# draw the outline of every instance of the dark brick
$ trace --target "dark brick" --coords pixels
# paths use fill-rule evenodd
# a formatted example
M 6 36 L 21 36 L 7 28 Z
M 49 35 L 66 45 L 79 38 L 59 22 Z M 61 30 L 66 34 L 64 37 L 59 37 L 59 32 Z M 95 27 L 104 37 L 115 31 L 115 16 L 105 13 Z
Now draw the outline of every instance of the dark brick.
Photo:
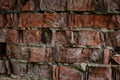
M 6 70 L 4 60 L 0 60 L 0 74 L 6 73 Z
M 68 66 L 60 66 L 59 69 L 59 80 L 85 80 L 85 76 L 84 73 L 73 68 Z
M 19 43 L 20 38 L 19 40 L 19 34 L 17 30 L 9 29 L 6 31 L 6 42 L 9 43 Z
M 16 0 L 0 0 L 0 10 L 14 10 L 16 5 L 15 2 L 16 4 Z
M 93 67 L 90 67 L 92 68 L 89 68 L 89 75 L 88 80 L 111 80 L 112 75 L 111 74 L 111 68 L 107 67 L 107 68 Z
M 41 65 L 33 64 L 29 64 L 28 67 L 28 77 L 29 75 L 30 79 L 37 80 L 51 80 L 51 66 L 47 65 Z
M 51 48 L 42 48 L 44 47 L 40 48 L 36 47 L 31 47 L 30 50 L 30 57 L 29 61 L 32 62 L 51 62 L 52 60 L 52 53 Z
M 21 60 L 28 60 L 29 58 L 30 51 L 28 47 L 17 46 L 13 45 L 7 45 L 7 55 L 9 58 Z
M 60 14 L 56 13 L 46 13 L 44 14 L 45 18 L 45 22 L 44 27 L 47 28 L 45 27 L 50 28 L 48 27 L 52 28 L 51 27 L 53 28 L 60 27 L 66 27 L 67 25 L 67 14 L 65 13 L 58 13 Z M 43 0 L 43 1 L 44 1 L 45 0 Z
M 90 49 L 76 48 L 64 48 L 56 47 L 58 48 L 53 48 L 53 51 L 55 52 L 53 52 L 55 60 L 55 61 L 60 62 L 65 62 L 70 63 L 81 62 L 86 63 L 84 62 L 97 63 L 103 63 L 103 57 L 104 53 L 102 49 Z
M 69 46 L 70 46 L 71 40 L 71 36 L 72 32 L 70 31 L 66 31 L 68 30 L 64 31 L 53 31 L 52 42 L 52 44 L 58 45 Z
M 40 13 L 23 13 L 19 15 L 20 19 L 19 17 L 19 27 L 42 27 L 43 25 L 43 15 Z
M 112 67 L 112 80 L 119 80 L 120 78 L 120 67 Z
M 17 6 L 17 10 L 27 11 L 34 10 L 35 10 L 35 5 L 34 1 L 36 0 L 18 0 Z
M 54 11 L 65 11 L 67 7 L 67 0 L 41 0 L 41 2 L 40 6 L 41 10 Z
M 28 44 L 39 44 L 40 42 L 40 36 L 41 32 L 37 30 L 24 30 L 23 33 L 23 43 Z
M 75 44 L 79 45 L 80 46 L 101 46 L 102 45 L 101 34 L 99 31 L 78 31 L 80 32 L 76 32 L 75 37 Z
M 114 29 L 118 29 L 119 28 L 117 23 L 116 16 L 114 15 L 108 14 L 110 15 L 82 15 L 74 14 L 70 14 L 69 17 L 69 27 L 72 28 L 99 28 Z
M 40 43 L 43 44 L 51 44 L 52 35 L 52 31 L 50 30 L 42 30 L 40 36 L 40 40 L 41 38 Z
M 120 47 L 120 31 L 116 31 L 118 32 L 109 32 L 105 34 L 105 38 L 106 46 L 113 46 Z
M 17 25 L 18 19 L 17 14 L 6 14 L 4 20 L 5 18 L 5 27 L 17 27 Z
M 4 15 L 0 14 L 0 27 L 4 27 L 5 25 L 5 24 L 4 21 L 5 23 Z
M 0 42 L 5 42 L 5 36 L 6 30 L 2 29 L 0 29 Z

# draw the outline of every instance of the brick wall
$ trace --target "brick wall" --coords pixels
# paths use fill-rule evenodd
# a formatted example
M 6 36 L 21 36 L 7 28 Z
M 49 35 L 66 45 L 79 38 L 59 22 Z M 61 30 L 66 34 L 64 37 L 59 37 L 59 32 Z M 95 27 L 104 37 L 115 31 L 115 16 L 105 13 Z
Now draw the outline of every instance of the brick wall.
M 0 80 L 120 80 L 120 34 L 120 0 L 0 0 L 0 43 L 5 42 L 2 44 L 7 44 L 5 49 L 1 49 L 5 51 L 0 52 Z

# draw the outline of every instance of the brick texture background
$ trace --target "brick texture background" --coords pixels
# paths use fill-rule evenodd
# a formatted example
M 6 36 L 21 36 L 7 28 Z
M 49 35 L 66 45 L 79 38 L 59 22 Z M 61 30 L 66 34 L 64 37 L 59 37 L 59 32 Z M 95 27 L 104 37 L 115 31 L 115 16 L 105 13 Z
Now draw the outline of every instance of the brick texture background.
M 0 0 L 0 42 L 3 42 L 7 44 L 6 48 L 4 53 L 0 52 L 0 80 L 120 80 L 120 22 L 120 0 Z

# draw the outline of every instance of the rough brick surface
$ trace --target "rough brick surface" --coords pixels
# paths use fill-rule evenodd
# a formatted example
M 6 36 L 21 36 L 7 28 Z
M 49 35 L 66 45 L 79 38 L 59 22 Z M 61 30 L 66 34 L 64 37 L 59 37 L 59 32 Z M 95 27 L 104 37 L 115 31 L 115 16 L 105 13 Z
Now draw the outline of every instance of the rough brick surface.
M 41 10 L 54 11 L 65 11 L 67 7 L 66 8 L 67 4 L 67 2 L 66 4 L 67 0 L 41 0 L 41 2 L 40 6 Z
M 55 60 L 58 62 L 67 62 L 68 63 L 81 62 L 86 63 L 84 62 L 97 63 L 103 63 L 103 57 L 102 59 L 103 55 L 104 55 L 102 50 L 100 49 L 93 49 L 95 50 L 90 49 L 76 48 L 61 48 L 57 47 L 59 48 L 53 49 L 54 51 Z
M 0 27 L 4 27 L 4 15 L 1 14 L 0 17 Z
M 16 0 L 1 0 L 0 3 L 0 10 L 11 10 L 15 9 L 15 7 L 16 3 L 15 5 Z
M 23 43 L 28 44 L 39 44 L 40 42 L 40 31 L 38 30 L 27 30 L 23 31 Z
M 83 45 L 92 46 L 101 46 L 102 44 L 101 45 L 102 42 L 101 37 L 101 33 L 97 31 L 79 31 L 81 32 L 76 32 L 75 38 L 76 36 L 75 41 L 75 43 L 78 45 L 85 46 Z
M 51 62 L 52 60 L 52 52 L 50 48 L 41 48 L 33 47 L 31 48 L 30 49 L 30 60 L 29 58 L 30 62 Z
M 116 31 L 118 32 L 109 32 L 105 34 L 106 46 L 116 46 L 117 47 L 118 46 L 119 48 L 120 44 L 120 31 Z
M 118 30 L 119 26 L 117 24 L 118 21 L 119 23 L 119 19 L 117 22 L 116 17 L 115 15 L 82 15 L 74 14 L 70 14 L 69 17 L 69 24 L 70 22 L 69 27 L 72 28 L 103 28 L 112 29 L 116 29 L 117 28 Z
M 48 27 L 46 28 L 51 27 L 55 28 L 58 27 L 67 27 L 67 14 L 65 13 L 59 13 L 61 14 L 55 13 L 46 13 L 44 14 L 45 18 L 45 22 L 44 26 L 45 28 Z
M 4 29 L 0 29 L 0 42 L 5 42 L 5 37 L 6 31 Z
M 43 20 L 43 14 L 39 13 L 35 13 L 33 14 L 29 13 L 27 14 L 23 13 L 19 15 L 19 27 L 42 27 L 43 23 L 44 23 Z
M 21 60 L 19 59 L 24 60 L 28 60 L 29 58 L 30 52 L 29 54 L 30 50 L 28 47 L 24 47 L 12 45 L 7 45 L 7 55 L 9 58 L 16 59 Z
M 19 40 L 19 34 L 17 30 L 12 30 L 8 29 L 6 32 L 6 42 L 9 43 L 19 43 L 20 38 Z
M 65 66 L 60 66 L 59 69 L 59 73 L 60 71 L 59 76 L 59 80 L 84 80 L 85 78 L 83 77 L 85 77 L 84 73 L 77 70 L 71 67 Z
M 93 0 L 69 0 L 68 5 L 68 10 L 75 11 L 93 11 L 94 9 Z
M 107 67 L 109 68 L 96 68 L 94 67 L 89 69 L 89 75 L 90 73 L 89 77 L 89 80 L 111 80 L 111 68 Z

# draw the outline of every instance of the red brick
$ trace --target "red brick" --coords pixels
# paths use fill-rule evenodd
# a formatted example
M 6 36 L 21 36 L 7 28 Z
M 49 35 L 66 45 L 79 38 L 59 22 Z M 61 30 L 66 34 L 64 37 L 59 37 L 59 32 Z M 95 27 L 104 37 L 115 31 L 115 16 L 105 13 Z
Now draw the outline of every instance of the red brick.
M 16 27 L 17 25 L 18 19 L 17 14 L 6 14 L 5 17 L 5 27 Z
M 0 0 L 0 10 L 11 10 L 15 9 L 15 4 L 16 0 Z
M 56 13 L 46 13 L 44 14 L 45 18 L 45 22 L 44 27 L 48 27 L 46 28 L 51 27 L 55 28 L 58 27 L 66 27 L 67 25 L 67 14 L 65 13 L 58 13 L 60 14 Z
M 30 51 L 28 47 L 25 47 L 13 45 L 7 45 L 7 55 L 9 58 L 21 60 L 28 60 L 29 58 L 29 53 Z
M 30 79 L 35 80 L 51 80 L 51 66 L 47 65 L 41 65 L 33 64 L 29 64 L 28 67 L 28 77 L 29 75 Z
M 84 73 L 73 68 L 68 66 L 60 66 L 59 69 L 59 79 L 57 80 L 85 80 L 85 78 Z
M 9 43 L 19 43 L 19 34 L 17 30 L 9 29 L 6 31 L 6 42 Z
M 69 0 L 68 5 L 68 10 L 73 11 L 93 11 L 95 8 L 96 7 L 92 4 L 94 3 L 93 0 Z
M 52 52 L 50 48 L 43 48 L 35 47 L 31 47 L 30 50 L 30 57 L 29 61 L 32 62 L 51 62 L 52 60 Z
M 23 33 L 23 43 L 28 44 L 39 44 L 40 42 L 40 36 L 41 32 L 37 30 L 24 30 Z
M 106 46 L 113 46 L 120 47 L 120 31 L 115 31 L 117 32 L 109 32 L 105 34 L 105 38 Z
M 76 33 L 75 40 L 75 44 L 82 46 L 101 46 L 102 45 L 101 34 L 99 31 L 80 31 Z
M 27 63 L 23 63 L 15 61 L 11 61 L 12 66 L 13 74 L 21 76 L 26 76 L 27 72 Z
M 90 49 L 76 48 L 62 48 L 58 47 L 53 49 L 54 50 L 53 54 L 54 54 L 55 61 L 60 62 L 65 62 L 70 63 L 81 62 L 86 63 L 84 62 L 97 63 L 103 63 L 103 56 L 104 54 L 102 49 Z
M 70 14 L 69 17 L 69 27 L 72 28 L 99 28 L 114 29 L 118 29 L 119 28 L 117 24 L 116 16 L 114 15 L 108 14 L 110 15 L 84 15 L 74 14 Z
M 35 4 L 34 0 L 18 0 L 17 9 L 18 10 L 27 11 L 31 10 L 35 10 Z
M 20 19 L 19 17 L 19 27 L 42 27 L 43 25 L 43 15 L 40 13 L 23 13 L 19 15 Z
M 4 15 L 0 14 L 0 27 L 4 27 L 5 26 L 4 21 L 5 23 Z
M 72 32 L 70 31 L 66 31 L 68 30 L 64 31 L 53 31 L 52 42 L 52 44 L 58 45 L 69 46 L 70 46 L 71 40 L 71 36 Z
M 110 50 L 108 49 L 104 49 L 104 64 L 108 64 L 109 63 L 110 55 Z
M 90 69 L 89 67 L 89 74 L 88 72 L 89 75 L 88 80 L 111 80 L 112 74 L 111 76 L 112 72 L 111 74 L 111 68 L 107 67 L 108 68 L 103 68 L 97 67 L 99 68 L 95 67 L 91 67 Z
M 67 7 L 66 8 L 67 4 L 67 0 L 41 0 L 41 2 L 40 6 L 41 10 L 45 10 L 52 11 L 50 10 L 55 11 L 65 11 Z
M 5 33 L 6 33 L 4 29 L 0 29 L 0 42 L 5 42 Z
M 119 80 L 120 78 L 120 67 L 112 67 L 112 80 L 117 79 L 115 80 Z

